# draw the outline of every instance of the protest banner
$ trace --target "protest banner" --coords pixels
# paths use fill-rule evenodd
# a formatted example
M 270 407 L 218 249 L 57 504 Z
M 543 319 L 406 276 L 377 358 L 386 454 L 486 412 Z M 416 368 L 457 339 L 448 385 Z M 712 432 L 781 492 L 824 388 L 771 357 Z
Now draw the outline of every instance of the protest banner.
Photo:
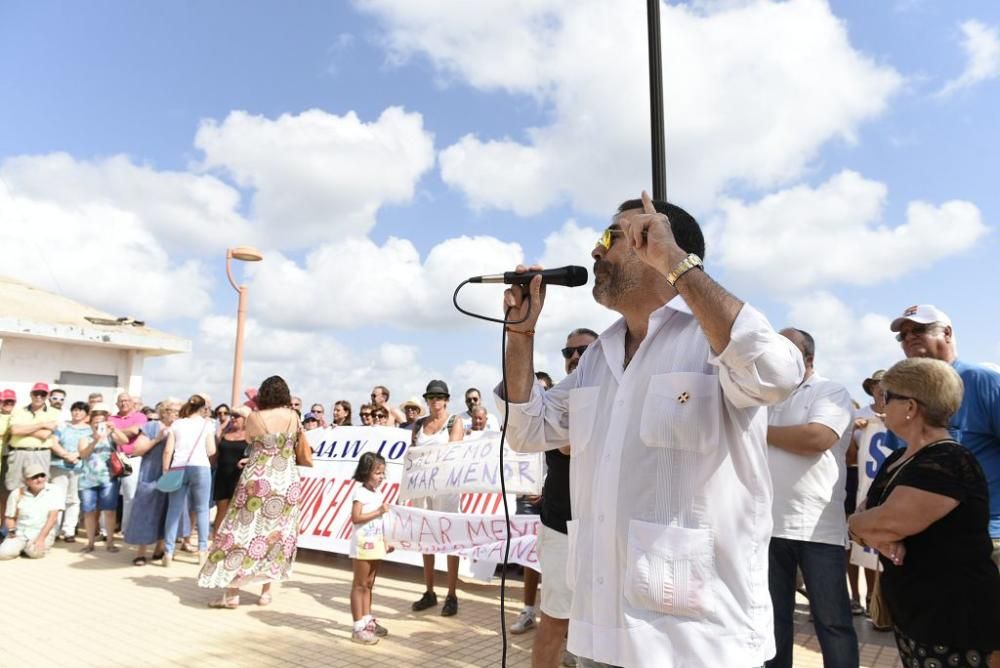
M 399 493 L 403 470 L 403 458 L 410 444 L 410 431 L 388 427 L 338 427 L 306 431 L 306 435 L 314 451 L 313 468 L 299 468 L 302 486 L 299 501 L 299 547 L 343 554 L 349 554 L 349 540 L 353 532 L 351 517 L 351 500 L 356 482 L 352 478 L 359 459 L 364 452 L 375 451 L 387 460 L 385 480 L 377 491 L 388 504 L 399 503 Z M 462 493 L 460 509 L 463 514 L 492 516 L 503 513 L 503 498 L 498 492 Z M 385 557 L 387 561 L 418 565 L 423 562 L 419 551 L 398 549 Z M 445 560 L 441 556 L 438 567 L 444 569 Z M 468 575 L 467 565 L 462 570 Z
M 868 417 L 868 425 L 857 433 L 859 447 L 858 452 L 858 461 L 859 467 L 857 501 L 859 507 L 866 500 L 869 489 L 878 472 L 885 460 L 893 451 L 887 446 L 886 427 L 880 417 Z M 878 553 L 874 549 L 860 546 L 852 543 L 851 548 L 850 563 L 872 570 L 878 570 Z
M 500 489 L 500 465 L 501 437 L 499 433 L 484 433 L 481 437 L 438 445 L 408 448 L 403 457 L 403 473 L 399 496 L 402 500 L 451 494 L 477 492 L 494 492 Z M 508 494 L 540 495 L 542 488 L 543 467 L 541 453 L 520 453 L 512 451 L 505 445 L 503 449 L 503 467 L 505 488 Z
M 507 535 L 507 523 L 503 515 L 469 515 L 458 513 L 446 513 L 399 505 L 392 507 L 389 513 L 385 515 L 385 539 L 387 544 L 401 550 L 414 551 L 426 554 L 455 554 L 469 558 L 500 563 L 503 559 Z M 540 529 L 540 518 L 536 515 L 511 515 L 510 520 L 510 535 L 511 541 L 509 561 L 538 570 L 538 561 L 535 546 L 535 539 Z

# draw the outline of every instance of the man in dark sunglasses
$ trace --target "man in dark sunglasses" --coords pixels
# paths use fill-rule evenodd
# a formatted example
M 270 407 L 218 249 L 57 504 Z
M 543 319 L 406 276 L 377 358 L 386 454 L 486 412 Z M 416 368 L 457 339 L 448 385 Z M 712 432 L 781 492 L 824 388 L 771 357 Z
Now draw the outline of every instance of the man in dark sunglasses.
M 23 553 L 27 558 L 43 558 L 55 540 L 55 527 L 60 512 L 64 507 L 65 494 L 60 494 L 48 484 L 47 469 L 37 464 L 31 464 L 24 469 L 23 486 L 13 491 L 6 507 L 4 520 L 7 530 L 7 537 L 0 545 L 0 560 L 14 559 Z
M 482 406 L 481 394 L 478 388 L 473 388 L 466 389 L 465 396 L 465 403 L 467 407 L 467 411 L 460 416 L 463 421 L 463 427 L 467 436 L 471 434 L 473 430 L 473 411 Z M 500 431 L 500 426 L 497 418 L 487 411 L 486 431 L 496 432 Z
M 389 415 L 389 422 L 388 426 L 395 426 L 404 423 L 406 419 L 402 412 L 389 404 L 390 392 L 386 386 L 380 385 L 376 385 L 372 390 L 370 397 L 373 407 L 384 407 Z
M 574 582 L 567 649 L 587 661 L 613 665 L 761 665 L 774 654 L 773 615 L 769 600 L 753 592 L 767 591 L 767 554 L 771 520 L 760 515 L 771 506 L 771 484 L 760 472 L 767 470 L 766 406 L 782 401 L 800 383 L 804 370 L 800 351 L 774 330 L 761 313 L 734 297 L 703 271 L 704 239 L 699 224 L 682 208 L 643 196 L 623 203 L 593 250 L 595 301 L 622 316 L 581 354 L 571 349 L 577 370 L 544 393 L 533 376 L 534 334 L 546 297 L 540 276 L 526 286 L 513 285 L 505 292 L 503 308 L 510 322 L 507 341 L 508 441 L 515 451 L 547 451 L 572 445 L 570 484 L 573 519 L 568 524 L 567 576 Z
M 546 575 L 542 596 L 538 626 L 532 650 L 532 664 L 538 666 L 554 666 L 559 664 L 569 624 L 572 595 L 566 580 L 568 542 L 567 523 L 572 520 L 570 497 L 570 456 L 568 448 L 545 451 L 547 471 L 542 493 L 540 513 L 542 526 L 538 541 L 539 562 Z M 569 333 L 563 352 L 565 373 L 570 375 L 578 367 L 582 354 L 599 337 L 596 332 L 587 328 L 578 328 Z M 525 570 L 525 608 L 511 630 L 516 633 L 519 625 L 529 627 L 534 625 L 535 590 L 531 590 L 530 583 L 537 589 L 538 578 L 528 575 L 533 571 Z M 571 665 L 576 659 L 571 655 L 562 657 L 564 665 Z
M 949 430 L 955 439 L 975 455 L 987 479 L 990 499 L 990 519 L 989 530 L 993 545 L 993 560 L 1000 570 L 1000 373 L 988 367 L 959 360 L 956 343 L 951 320 L 945 312 L 930 304 L 909 306 L 891 325 L 890 330 L 895 333 L 906 357 L 927 357 L 950 363 L 963 379 L 964 391 L 962 404 L 952 418 Z M 906 446 L 891 430 L 887 435 L 887 445 L 895 449 Z

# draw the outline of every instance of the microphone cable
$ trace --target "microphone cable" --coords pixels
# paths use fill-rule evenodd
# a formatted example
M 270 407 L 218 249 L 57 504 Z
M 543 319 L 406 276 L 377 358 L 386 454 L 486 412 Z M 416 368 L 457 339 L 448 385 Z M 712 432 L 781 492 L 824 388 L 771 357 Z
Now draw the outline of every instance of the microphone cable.
M 511 525 L 505 485 L 504 466 L 504 446 L 509 414 L 509 396 L 507 378 L 506 349 L 507 335 L 507 326 L 520 324 L 526 321 L 530 314 L 531 305 L 530 292 L 524 293 L 529 312 L 523 318 L 515 321 L 507 320 L 513 307 L 507 307 L 503 319 L 486 316 L 465 310 L 458 304 L 457 297 L 461 289 L 472 281 L 467 279 L 460 283 L 453 294 L 453 305 L 459 312 L 472 318 L 504 325 L 501 340 L 501 362 L 504 411 L 499 452 L 500 461 L 499 472 L 506 530 L 505 546 L 501 573 L 500 594 L 500 623 L 502 643 L 501 668 L 507 668 L 508 645 L 507 630 L 505 620 L 505 605 L 506 577 L 511 540 Z

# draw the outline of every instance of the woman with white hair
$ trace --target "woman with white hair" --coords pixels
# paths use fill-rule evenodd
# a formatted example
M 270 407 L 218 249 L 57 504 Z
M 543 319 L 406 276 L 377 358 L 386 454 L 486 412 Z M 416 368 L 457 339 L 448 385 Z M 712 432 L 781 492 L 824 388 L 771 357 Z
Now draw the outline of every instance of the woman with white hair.
M 124 543 L 138 546 L 138 555 L 132 560 L 135 566 L 146 566 L 148 545 L 155 543 L 152 560 L 162 559 L 164 554 L 164 527 L 167 504 L 167 495 L 157 489 L 156 483 L 162 474 L 163 452 L 171 426 L 177 418 L 182 403 L 179 399 L 169 398 L 157 404 L 156 408 L 160 419 L 144 425 L 134 447 L 134 455 L 142 458 L 138 474 L 138 479 L 131 520 L 124 533 Z

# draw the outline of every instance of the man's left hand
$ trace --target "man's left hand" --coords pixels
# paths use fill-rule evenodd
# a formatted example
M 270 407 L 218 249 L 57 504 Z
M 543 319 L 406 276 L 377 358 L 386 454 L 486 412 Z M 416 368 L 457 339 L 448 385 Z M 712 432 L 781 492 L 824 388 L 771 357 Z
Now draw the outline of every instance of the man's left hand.
M 45 541 L 41 536 L 34 541 L 34 549 L 37 554 L 42 553 L 45 549 Z
M 656 212 L 649 194 L 642 190 L 643 213 L 619 217 L 619 223 L 625 235 L 625 239 L 635 251 L 639 258 L 665 276 L 688 255 L 679 247 L 672 232 L 668 218 L 663 214 Z

